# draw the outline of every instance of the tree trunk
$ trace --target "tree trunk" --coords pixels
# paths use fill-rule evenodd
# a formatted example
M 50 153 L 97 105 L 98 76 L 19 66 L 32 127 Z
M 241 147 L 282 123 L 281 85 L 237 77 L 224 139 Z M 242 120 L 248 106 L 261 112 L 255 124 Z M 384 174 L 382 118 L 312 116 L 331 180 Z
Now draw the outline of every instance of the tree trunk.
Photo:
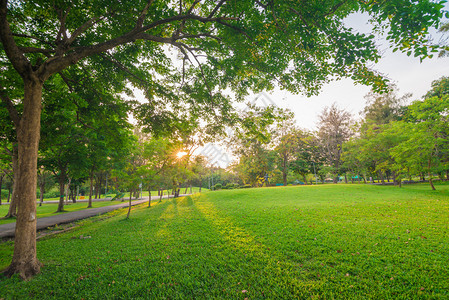
M 345 179 L 345 184 L 349 183 L 348 182 L 346 173 L 344 177 Z
M 70 188 L 71 183 L 71 179 L 70 177 L 67 185 L 66 188 L 66 196 L 65 194 L 66 198 L 66 204 L 68 204 Z
M 160 198 L 159 202 L 161 202 L 163 197 L 164 190 L 162 188 L 160 191 Z
M 45 189 L 45 178 L 43 176 L 44 176 L 43 174 L 41 179 L 41 180 L 39 184 L 40 192 L 40 201 L 39 206 L 42 206 L 44 197 Z
M 428 172 L 429 182 L 432 189 L 432 190 L 436 190 L 436 188 L 434 186 L 432 178 L 431 169 L 431 159 L 429 159 L 428 162 Z
M 395 187 L 397 185 L 396 174 L 393 170 L 392 175 L 392 179 Z
M 191 184 L 190 187 L 190 194 L 193 194 L 193 188 Z
M 446 170 L 446 181 L 449 181 L 449 170 Z
M 2 184 L 4 176 L 4 174 L 3 172 L 0 176 L 0 206 L 2 203 L 2 192 L 1 194 L 2 188 Z
M 151 188 L 150 186 L 148 190 L 149 194 L 149 198 L 148 207 L 151 207 L 151 203 L 152 197 L 151 192 Z
M 58 208 L 57 207 L 57 212 L 62 212 L 64 209 L 64 201 L 65 183 L 65 175 L 62 170 L 61 173 L 58 178 L 59 184 L 59 190 L 60 194 Z
M 93 185 L 93 171 L 91 171 L 90 174 L 90 183 L 89 194 L 88 207 L 86 208 L 91 208 L 92 206 L 92 201 Z
M 378 176 L 380 177 L 382 185 L 385 185 L 384 176 L 382 171 L 379 171 Z
M 130 215 L 132 198 L 132 193 L 130 192 L 129 202 L 129 206 L 127 214 L 126 219 L 128 219 Z
M 11 189 L 9 190 L 8 201 L 10 204 L 7 215 L 6 214 L 5 218 L 13 217 L 16 217 L 18 212 L 17 211 L 18 188 L 17 184 L 19 179 L 19 161 L 18 152 L 19 150 L 17 146 L 13 146 L 12 164 L 13 168 L 13 176 L 12 195 L 11 193 Z
M 24 100 L 23 113 L 17 130 L 18 148 L 18 163 L 19 169 L 15 191 L 13 191 L 13 196 L 18 208 L 15 232 L 15 238 L 13 258 L 11 263 L 4 273 L 7 277 L 17 273 L 23 279 L 27 279 L 40 272 L 41 263 L 38 261 L 36 253 L 36 197 L 37 175 L 37 166 L 38 148 L 40 136 L 40 123 L 41 109 L 42 89 L 43 83 L 37 79 L 33 78 L 26 78 L 24 81 Z

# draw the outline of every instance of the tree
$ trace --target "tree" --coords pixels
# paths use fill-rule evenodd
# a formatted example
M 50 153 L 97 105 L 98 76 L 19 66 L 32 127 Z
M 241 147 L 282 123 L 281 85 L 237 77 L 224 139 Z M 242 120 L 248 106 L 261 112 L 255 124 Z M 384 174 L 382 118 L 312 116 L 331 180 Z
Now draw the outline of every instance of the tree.
M 11 265 L 6 271 L 7 276 L 18 272 L 22 278 L 27 278 L 41 270 L 35 251 L 35 212 L 36 172 L 43 84 L 53 76 L 66 76 L 75 65 L 88 69 L 94 77 L 101 68 L 118 70 L 125 80 L 144 89 L 149 100 L 144 115 L 155 127 L 174 116 L 159 108 L 169 102 L 174 105 L 181 101 L 191 108 L 190 114 L 202 112 L 204 117 L 218 115 L 227 118 L 229 114 L 229 98 L 216 91 L 231 87 L 239 98 L 247 95 L 248 89 L 259 90 L 272 87 L 277 79 L 284 88 L 295 92 L 304 91 L 312 95 L 332 74 L 335 78 L 350 77 L 358 82 L 382 85 L 382 78 L 368 68 L 369 63 L 379 58 L 372 36 L 356 33 L 344 25 L 343 19 L 349 14 L 356 11 L 368 12 L 382 29 L 388 23 L 391 29 L 387 38 L 401 50 L 426 58 L 436 47 L 426 45 L 428 28 L 437 25 L 442 15 L 443 2 L 423 1 L 413 5 L 407 0 L 378 2 L 350 0 L 339 3 L 332 1 L 310 1 L 298 3 L 283 2 L 239 1 L 185 1 L 161 3 L 152 1 L 119 1 L 91 0 L 79 2 L 63 1 L 19 1 L 0 0 L 0 39 L 2 43 L 2 60 L 9 73 L 14 69 L 23 81 L 23 85 L 14 85 L 2 74 L 0 80 L 0 98 L 5 102 L 17 132 L 19 167 L 17 183 L 21 193 L 16 230 L 15 249 Z M 179 50 L 184 64 L 179 72 L 171 67 L 162 45 L 169 45 Z M 24 105 L 22 114 L 15 105 L 19 103 Z
M 341 173 L 342 163 L 341 156 L 343 143 L 349 139 L 353 133 L 351 129 L 352 121 L 351 114 L 344 110 L 337 107 L 335 103 L 330 107 L 326 107 L 319 117 L 319 125 L 318 134 L 323 150 L 323 155 L 326 159 L 327 164 L 333 169 L 334 177 L 334 183 L 338 183 L 338 177 Z
M 404 112 L 404 108 L 402 104 L 409 98 L 411 97 L 411 94 L 406 94 L 401 97 L 397 96 L 398 88 L 393 84 L 388 92 L 382 93 L 377 93 L 372 91 L 365 96 L 366 101 L 366 105 L 362 112 L 365 118 L 364 123 L 367 125 L 381 125 L 386 124 L 392 121 L 399 120 Z
M 298 149 L 298 133 L 299 131 L 294 124 L 295 120 L 293 114 L 287 112 L 284 120 L 277 123 L 275 132 L 274 133 L 274 142 L 275 146 L 274 150 L 277 156 L 278 163 L 277 164 L 282 174 L 282 180 L 285 187 L 287 184 L 287 179 L 288 173 L 290 169 L 290 165 L 293 158 Z

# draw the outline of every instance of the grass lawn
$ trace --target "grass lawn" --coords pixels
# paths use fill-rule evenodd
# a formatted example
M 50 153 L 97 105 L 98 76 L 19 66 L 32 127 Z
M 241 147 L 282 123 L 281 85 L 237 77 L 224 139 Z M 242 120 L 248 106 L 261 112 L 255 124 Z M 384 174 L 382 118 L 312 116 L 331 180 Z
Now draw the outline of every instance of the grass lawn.
M 65 212 L 55 213 L 59 204 L 45 204 L 45 203 L 41 206 L 37 205 L 37 218 L 46 217 L 63 213 L 87 209 L 88 202 L 83 202 L 71 203 L 71 200 L 68 205 L 64 205 Z M 95 200 L 92 204 L 93 207 L 99 207 L 115 205 L 121 203 L 121 201 L 101 201 L 95 202 Z M 6 215 L 9 209 L 9 205 L 0 205 L 0 215 L 1 217 Z M 0 220 L 0 225 L 3 224 L 14 222 L 16 221 L 15 218 L 7 218 L 9 219 Z
M 134 208 L 129 220 L 125 220 L 125 210 L 113 212 L 113 217 L 100 221 L 96 218 L 82 221 L 82 226 L 72 231 L 38 241 L 38 257 L 44 264 L 41 274 L 26 282 L 22 282 L 16 277 L 9 279 L 0 276 L 0 298 L 123 299 L 191 299 L 196 298 L 247 299 L 306 299 L 449 299 L 449 185 L 438 185 L 434 192 L 426 185 L 405 186 L 401 189 L 390 186 L 348 185 L 325 185 L 220 191 L 163 201 L 148 209 L 144 205 Z M 12 242 L 0 243 L 0 269 L 8 265 L 12 251 Z M 80 235 L 92 237 L 81 239 Z
M 67 212 L 76 211 L 86 209 L 88 203 L 84 202 L 80 202 L 73 204 L 70 200 L 68 205 L 64 205 L 64 212 L 59 213 L 55 213 L 57 209 L 58 204 L 48 204 L 44 203 L 41 207 L 37 203 L 37 217 L 39 218 L 46 217 Z M 114 205 L 123 202 L 119 200 L 120 201 L 93 201 L 93 207 L 100 207 Z M 0 205 L 0 218 L 6 215 L 8 211 L 9 207 L 8 205 Z M 5 220 L 0 219 L 0 225 L 15 222 L 15 218 L 3 219 Z M 152 191 L 153 201 L 157 200 L 157 191 Z M 129 193 L 125 193 L 124 201 L 129 201 Z M 194 193 L 198 192 L 199 187 L 193 187 L 192 190 Z M 143 197 L 148 197 L 148 191 L 142 193 Z M 44 201 L 54 200 L 59 200 L 59 198 L 53 198 L 49 199 L 44 199 Z M 185 193 L 185 188 L 181 189 L 181 193 Z M 163 194 L 166 195 L 166 189 Z M 201 190 L 207 191 L 207 189 L 203 189 Z M 188 192 L 189 194 L 190 190 L 189 188 Z M 104 197 L 104 195 L 101 196 Z

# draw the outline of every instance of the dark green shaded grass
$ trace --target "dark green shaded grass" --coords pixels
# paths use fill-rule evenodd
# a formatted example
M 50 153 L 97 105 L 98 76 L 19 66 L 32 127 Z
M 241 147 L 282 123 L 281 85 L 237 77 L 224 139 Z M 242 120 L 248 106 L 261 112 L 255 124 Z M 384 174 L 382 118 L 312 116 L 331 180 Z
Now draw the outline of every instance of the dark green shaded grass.
M 448 232 L 449 210 L 449 185 L 440 185 L 434 193 L 426 185 L 408 186 L 403 188 L 357 185 L 329 185 L 223 191 L 164 201 L 149 209 L 143 205 L 134 209 L 129 220 L 124 220 L 126 210 L 113 212 L 115 216 L 98 222 L 94 219 L 83 221 L 83 226 L 71 232 L 38 242 L 38 256 L 45 265 L 41 274 L 26 283 L 16 278 L 7 279 L 0 276 L 0 297 L 27 298 L 128 299 L 132 298 L 153 299 L 190 299 L 194 298 L 251 299 L 297 298 L 354 299 L 449 299 L 449 274 L 447 266 L 449 259 L 449 237 Z M 0 255 L 9 257 L 0 261 L 0 265 L 5 267 L 12 252 L 12 243 L 0 244 Z M 80 239 L 80 235 L 92 237 L 88 239 Z

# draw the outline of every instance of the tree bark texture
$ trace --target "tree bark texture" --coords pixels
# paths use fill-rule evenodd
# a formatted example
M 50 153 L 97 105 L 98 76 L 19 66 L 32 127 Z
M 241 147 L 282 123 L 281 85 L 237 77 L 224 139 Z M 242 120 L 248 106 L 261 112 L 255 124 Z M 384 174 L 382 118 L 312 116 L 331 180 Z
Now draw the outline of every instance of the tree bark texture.
M 18 208 L 15 233 L 15 244 L 12 262 L 5 271 L 5 275 L 10 276 L 17 273 L 21 278 L 26 279 L 40 272 L 41 263 L 38 261 L 36 251 L 36 212 L 37 158 L 40 135 L 41 100 L 43 82 L 29 79 L 24 81 L 24 108 L 19 127 L 17 131 L 18 145 L 19 171 L 16 188 L 13 194 Z M 20 199 L 18 196 L 17 190 L 20 190 Z
M 10 197 L 11 199 L 9 209 L 7 214 L 4 218 L 15 217 L 17 216 L 17 199 L 18 193 L 17 184 L 19 175 L 18 148 L 19 147 L 15 146 L 13 148 L 12 161 L 13 173 L 13 177 L 12 196 L 10 192 L 9 198 Z M 9 203 L 9 199 L 8 197 L 8 201 Z

